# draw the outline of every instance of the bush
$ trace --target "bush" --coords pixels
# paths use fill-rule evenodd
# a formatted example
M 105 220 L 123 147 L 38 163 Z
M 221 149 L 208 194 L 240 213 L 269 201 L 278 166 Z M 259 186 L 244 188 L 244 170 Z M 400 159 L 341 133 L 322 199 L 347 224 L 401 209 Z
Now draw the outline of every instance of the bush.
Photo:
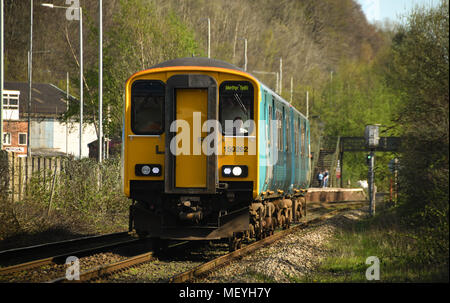
M 406 223 L 416 230 L 420 237 L 419 245 L 421 262 L 427 264 L 448 264 L 449 248 L 449 160 L 449 131 L 448 127 L 449 115 L 449 47 L 449 18 L 448 1 L 441 1 L 440 5 L 434 8 L 417 8 L 410 14 L 405 25 L 400 28 L 393 40 L 392 69 L 390 83 L 402 95 L 403 102 L 398 114 L 397 121 L 403 137 L 403 151 L 400 161 L 400 211 Z

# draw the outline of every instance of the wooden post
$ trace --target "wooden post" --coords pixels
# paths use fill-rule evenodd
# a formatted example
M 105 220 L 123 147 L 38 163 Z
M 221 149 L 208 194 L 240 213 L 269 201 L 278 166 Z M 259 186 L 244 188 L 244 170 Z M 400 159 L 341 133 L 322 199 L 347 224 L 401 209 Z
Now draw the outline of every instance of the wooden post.
M 57 166 L 55 162 L 55 167 L 54 172 L 53 179 L 51 187 L 51 194 L 50 196 L 48 209 L 47 216 L 51 215 L 50 214 L 51 207 L 53 195 L 54 190 L 54 186 L 57 172 Z M 51 172 L 51 167 L 50 170 Z
M 19 176 L 18 183 L 18 201 L 21 201 L 22 195 L 22 159 L 24 158 L 19 157 L 17 158 L 18 162 L 18 178 Z
M 15 201 L 15 179 L 15 160 L 14 153 L 11 153 L 11 189 L 11 202 L 14 203 Z
M 29 157 L 26 157 L 25 160 L 26 169 L 25 172 L 25 193 L 28 189 L 28 179 L 29 163 Z
M 45 190 L 46 188 L 46 157 L 44 157 L 43 160 L 43 183 Z

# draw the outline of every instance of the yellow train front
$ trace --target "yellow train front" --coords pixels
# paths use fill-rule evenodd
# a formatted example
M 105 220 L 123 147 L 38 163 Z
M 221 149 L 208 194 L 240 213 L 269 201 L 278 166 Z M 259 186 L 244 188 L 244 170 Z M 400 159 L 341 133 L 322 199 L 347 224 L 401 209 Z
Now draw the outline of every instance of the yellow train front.
M 276 175 L 276 165 L 265 165 L 274 155 L 267 150 L 279 150 L 274 142 L 279 124 L 260 128 L 262 113 L 261 102 L 264 92 L 276 95 L 251 75 L 230 64 L 217 60 L 202 58 L 182 58 L 165 62 L 131 76 L 126 83 L 123 136 L 123 180 L 124 192 L 133 202 L 130 208 L 130 230 L 134 229 L 139 235 L 165 239 L 199 240 L 228 238 L 233 236 L 248 234 L 249 230 L 262 229 L 263 223 L 252 220 L 252 211 L 264 219 L 266 211 L 265 201 L 282 200 L 285 194 L 301 194 L 309 181 L 301 177 L 300 168 L 295 174 L 289 169 L 277 182 Z M 294 127 L 300 139 L 300 119 L 294 124 L 289 134 L 294 137 Z M 300 150 L 294 150 L 281 161 L 288 161 L 291 154 L 300 155 Z M 299 166 L 302 170 L 309 169 L 309 161 L 305 155 L 305 164 Z M 264 140 L 259 140 L 259 133 L 269 133 Z M 292 140 L 291 145 L 300 145 L 297 141 Z M 275 96 L 272 105 L 275 114 Z M 273 120 L 276 115 L 269 115 Z

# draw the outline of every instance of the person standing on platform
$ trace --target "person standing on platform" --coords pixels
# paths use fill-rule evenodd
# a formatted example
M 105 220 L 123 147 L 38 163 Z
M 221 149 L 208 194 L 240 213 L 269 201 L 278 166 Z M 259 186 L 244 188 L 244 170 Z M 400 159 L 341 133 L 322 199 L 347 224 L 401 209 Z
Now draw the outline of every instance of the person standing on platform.
M 317 176 L 317 179 L 319 183 L 319 187 L 323 187 L 323 172 L 321 171 L 320 170 Z
M 328 187 L 329 174 L 327 169 L 326 169 L 323 175 L 323 186 L 324 188 Z

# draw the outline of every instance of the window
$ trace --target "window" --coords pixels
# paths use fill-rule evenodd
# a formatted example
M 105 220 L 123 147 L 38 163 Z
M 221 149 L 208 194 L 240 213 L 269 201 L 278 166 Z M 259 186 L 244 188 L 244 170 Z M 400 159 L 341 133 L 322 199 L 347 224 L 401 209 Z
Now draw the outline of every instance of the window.
M 4 93 L 3 100 L 3 109 L 8 110 L 18 110 L 19 108 L 19 94 L 10 92 L 12 93 Z
M 27 145 L 27 133 L 19 133 L 19 145 Z
M 268 137 L 269 139 L 269 147 L 271 148 L 273 143 L 272 142 L 273 135 L 274 135 L 272 131 L 272 123 L 273 117 L 272 106 L 269 105 L 269 113 L 268 111 L 269 125 Z
M 164 119 L 165 87 L 164 82 L 153 80 L 137 80 L 132 84 L 131 93 L 131 125 L 132 131 L 136 134 L 146 135 L 149 134 L 161 134 L 164 129 Z
M 309 157 L 309 133 L 307 131 L 307 127 L 306 120 L 304 124 L 305 140 L 305 151 L 304 151 L 306 156 Z
M 288 112 L 287 110 L 285 118 L 286 116 L 285 122 L 286 120 L 286 152 L 289 152 L 290 150 L 291 136 L 290 123 L 289 110 Z
M 251 83 L 247 81 L 225 81 L 220 85 L 219 92 L 219 111 L 220 121 L 224 135 L 248 135 L 252 133 L 254 129 L 253 116 L 253 109 L 254 97 L 253 87 Z
M 11 133 L 3 133 L 3 144 L 6 145 L 11 145 Z
M 295 120 L 294 121 L 294 131 L 295 151 L 295 155 L 299 155 L 299 120 L 297 119 Z
M 302 145 L 301 153 L 301 157 L 304 157 L 305 137 L 305 129 L 304 124 L 301 124 L 301 147 Z
M 282 126 L 283 116 L 281 111 L 277 110 L 276 111 L 277 126 L 278 134 L 278 149 L 279 151 L 283 151 L 283 130 Z

